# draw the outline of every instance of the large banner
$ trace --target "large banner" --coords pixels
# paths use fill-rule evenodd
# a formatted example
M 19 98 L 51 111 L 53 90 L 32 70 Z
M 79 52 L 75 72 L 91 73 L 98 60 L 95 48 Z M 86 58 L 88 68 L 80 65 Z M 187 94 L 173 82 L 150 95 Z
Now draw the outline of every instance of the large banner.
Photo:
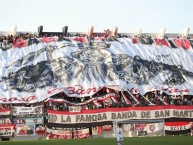
M 164 42 L 156 40 L 143 40 L 146 38 L 141 38 L 135 43 L 131 38 L 117 38 L 116 40 L 108 41 L 93 40 L 89 42 L 83 41 L 84 42 L 77 41 L 80 39 L 69 38 L 68 40 L 59 42 L 45 43 L 40 43 L 37 45 L 33 45 L 19 49 L 10 49 L 6 51 L 0 51 L 0 103 L 32 103 L 41 101 L 59 92 L 63 91 L 69 96 L 74 96 L 78 97 L 87 96 L 91 96 L 104 86 L 118 90 L 125 90 L 138 89 L 142 95 L 149 91 L 157 89 L 162 90 L 167 93 L 176 95 L 181 94 L 186 94 L 193 95 L 193 52 L 189 40 L 181 39 L 173 39 L 169 41 L 165 39 Z
M 0 125 L 0 136 L 12 136 L 12 132 L 13 134 L 15 130 L 14 128 L 16 127 L 12 124 L 6 124 L 8 125 L 2 124 L 4 125 Z
M 48 110 L 48 123 L 67 124 L 88 123 L 98 122 L 113 121 L 120 121 L 138 119 L 144 120 L 151 119 L 155 119 L 176 118 L 188 118 L 193 119 L 193 106 L 155 106 L 154 108 L 150 107 L 138 107 L 118 108 L 108 108 L 96 110 L 84 110 L 80 113 L 68 112 L 58 111 Z
M 26 117 L 32 118 L 35 117 L 41 117 L 43 112 L 42 111 L 43 107 L 42 109 L 42 106 L 30 107 L 15 107 L 14 105 L 13 110 L 13 114 L 11 115 L 21 117 L 25 118 Z

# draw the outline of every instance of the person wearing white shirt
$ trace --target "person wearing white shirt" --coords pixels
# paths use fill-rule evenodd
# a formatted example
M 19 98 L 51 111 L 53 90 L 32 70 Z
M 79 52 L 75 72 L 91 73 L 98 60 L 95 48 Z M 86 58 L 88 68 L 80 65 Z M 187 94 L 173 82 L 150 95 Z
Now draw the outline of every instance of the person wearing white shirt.
M 122 130 L 122 125 L 120 123 L 116 129 L 116 133 L 117 141 L 118 145 L 123 145 L 123 141 Z

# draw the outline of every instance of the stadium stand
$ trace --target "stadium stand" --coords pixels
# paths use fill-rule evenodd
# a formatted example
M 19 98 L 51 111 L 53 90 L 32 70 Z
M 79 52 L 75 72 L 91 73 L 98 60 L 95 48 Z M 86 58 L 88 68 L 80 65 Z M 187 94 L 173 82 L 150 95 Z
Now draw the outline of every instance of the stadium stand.
M 23 136 L 27 136 L 31 139 L 43 138 L 60 139 L 83 138 L 96 135 L 101 136 L 101 130 L 106 131 L 110 131 L 111 137 L 113 132 L 114 123 L 125 121 L 121 123 L 129 126 L 129 131 L 135 134 L 130 136 L 163 135 L 170 134 L 176 129 L 173 134 L 182 133 L 190 133 L 193 117 L 193 98 L 192 94 L 181 93 L 167 93 L 167 90 L 154 89 L 143 93 L 136 89 L 113 89 L 113 87 L 102 86 L 95 93 L 82 96 L 72 96 L 61 90 L 40 101 L 31 103 L 12 103 L 1 98 L 0 111 L 0 137 L 3 141 L 6 138 L 21 140 Z M 142 34 L 118 33 L 118 29 L 116 26 L 112 32 L 108 29 L 103 33 L 93 33 L 93 27 L 90 28 L 88 33 L 76 32 L 68 32 L 68 26 L 64 26 L 61 32 L 43 32 L 43 26 L 39 26 L 37 34 L 27 33 L 21 33 L 17 32 L 16 35 L 12 35 L 0 34 L 0 51 L 7 52 L 13 49 L 27 49 L 31 46 L 41 44 L 46 46 L 51 44 L 66 41 L 57 48 L 75 45 L 75 43 L 65 43 L 68 42 L 76 42 L 80 49 L 89 47 L 96 48 L 95 44 L 89 45 L 90 42 L 120 42 L 120 38 L 129 40 L 134 45 L 141 45 L 157 47 L 168 47 L 168 49 L 176 49 L 181 48 L 185 51 L 193 48 L 193 43 L 192 34 L 185 36 L 181 36 L 178 34 L 165 34 L 161 38 L 155 34 L 150 34 L 146 33 Z M 136 65 L 132 69 L 133 73 L 123 80 L 132 83 L 143 84 L 147 84 L 148 79 L 139 75 L 139 82 L 136 82 L 135 75 L 146 71 L 150 71 L 157 75 L 159 71 L 166 70 L 169 66 L 174 73 L 171 76 L 165 83 L 175 85 L 179 85 L 186 81 L 187 78 L 174 79 L 176 75 L 185 75 L 192 77 L 192 72 L 185 71 L 179 66 L 170 66 L 167 64 L 161 64 L 151 61 L 152 62 L 145 61 L 137 55 L 132 63 Z M 34 75 L 29 71 L 33 72 L 33 68 L 28 67 L 29 73 L 22 74 L 23 70 L 17 75 L 10 73 L 10 77 L 16 77 L 9 82 L 10 89 L 17 90 L 22 89 L 22 86 L 17 87 L 15 85 L 22 85 L 18 83 L 14 85 L 10 85 L 16 80 L 20 80 L 22 82 Z M 117 64 L 116 71 L 120 73 L 120 79 L 123 72 L 119 72 L 120 67 L 131 64 L 129 57 L 126 59 L 122 56 L 116 58 Z M 66 62 L 66 59 L 61 59 L 57 62 L 49 61 L 54 64 L 51 69 L 56 73 L 60 73 L 60 61 Z M 112 65 L 106 66 L 109 79 L 116 77 L 114 73 L 112 73 L 115 69 Z M 174 127 L 178 126 L 174 123 L 172 128 L 172 122 L 181 122 L 186 121 L 187 123 L 180 125 L 186 128 L 177 129 Z M 165 121 L 168 126 L 166 132 L 162 127 L 159 131 L 157 125 L 164 126 Z M 46 75 L 47 80 L 49 80 L 48 70 L 46 67 L 42 74 Z M 30 94 L 34 89 L 30 86 L 24 91 Z M 33 61 L 31 52 L 27 58 L 28 62 Z M 1 76 L 1 83 L 6 83 L 6 78 Z M 56 50 L 53 46 L 53 50 L 45 49 L 46 53 Z M 104 46 L 97 46 L 101 48 L 110 48 L 107 44 Z M 64 81 L 66 78 L 65 74 L 62 74 Z M 20 60 L 22 65 L 24 65 L 24 60 Z M 97 127 L 97 133 L 92 129 Z M 80 54 L 73 54 L 78 58 Z M 157 71 L 155 66 L 160 66 Z M 53 81 L 59 76 L 54 76 Z M 31 77 L 35 83 L 35 77 Z M 41 78 L 37 83 L 41 84 Z M 64 70 L 68 67 L 62 66 Z M 39 87 L 36 91 L 44 87 Z M 175 92 L 177 90 L 168 90 Z M 4 58 L 0 55 L 0 59 Z M 52 82 L 45 82 L 49 84 Z M 29 96 L 32 98 L 36 96 Z M 160 58 L 158 53 L 157 57 Z M 8 67 L 12 65 L 11 63 Z

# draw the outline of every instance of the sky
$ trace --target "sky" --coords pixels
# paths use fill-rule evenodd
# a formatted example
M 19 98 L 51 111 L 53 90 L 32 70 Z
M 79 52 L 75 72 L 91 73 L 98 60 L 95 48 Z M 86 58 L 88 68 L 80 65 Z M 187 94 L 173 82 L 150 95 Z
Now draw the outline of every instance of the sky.
M 43 25 L 44 27 L 43 31 L 56 31 L 61 32 L 63 26 L 68 26 L 68 32 L 87 32 L 90 26 L 94 26 L 94 32 L 104 32 L 107 28 L 111 29 L 117 26 L 118 28 L 118 32 L 127 33 L 136 33 L 138 28 L 142 28 L 142 32 L 147 33 L 159 33 L 161 28 L 166 27 L 167 33 L 182 33 L 183 29 L 189 27 L 191 32 L 193 33 L 193 16 L 192 12 L 193 4 L 193 0 L 0 0 L 0 31 L 11 31 L 16 24 L 17 26 L 17 30 L 20 31 L 38 32 L 38 26 Z

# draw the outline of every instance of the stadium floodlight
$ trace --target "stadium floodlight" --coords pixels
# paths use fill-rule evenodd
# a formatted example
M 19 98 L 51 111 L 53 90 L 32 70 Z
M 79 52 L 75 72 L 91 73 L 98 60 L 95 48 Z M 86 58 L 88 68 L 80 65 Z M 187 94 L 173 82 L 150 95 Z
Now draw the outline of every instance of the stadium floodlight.
M 183 37 L 186 38 L 187 38 L 190 31 L 190 28 L 185 28 L 183 31 Z

